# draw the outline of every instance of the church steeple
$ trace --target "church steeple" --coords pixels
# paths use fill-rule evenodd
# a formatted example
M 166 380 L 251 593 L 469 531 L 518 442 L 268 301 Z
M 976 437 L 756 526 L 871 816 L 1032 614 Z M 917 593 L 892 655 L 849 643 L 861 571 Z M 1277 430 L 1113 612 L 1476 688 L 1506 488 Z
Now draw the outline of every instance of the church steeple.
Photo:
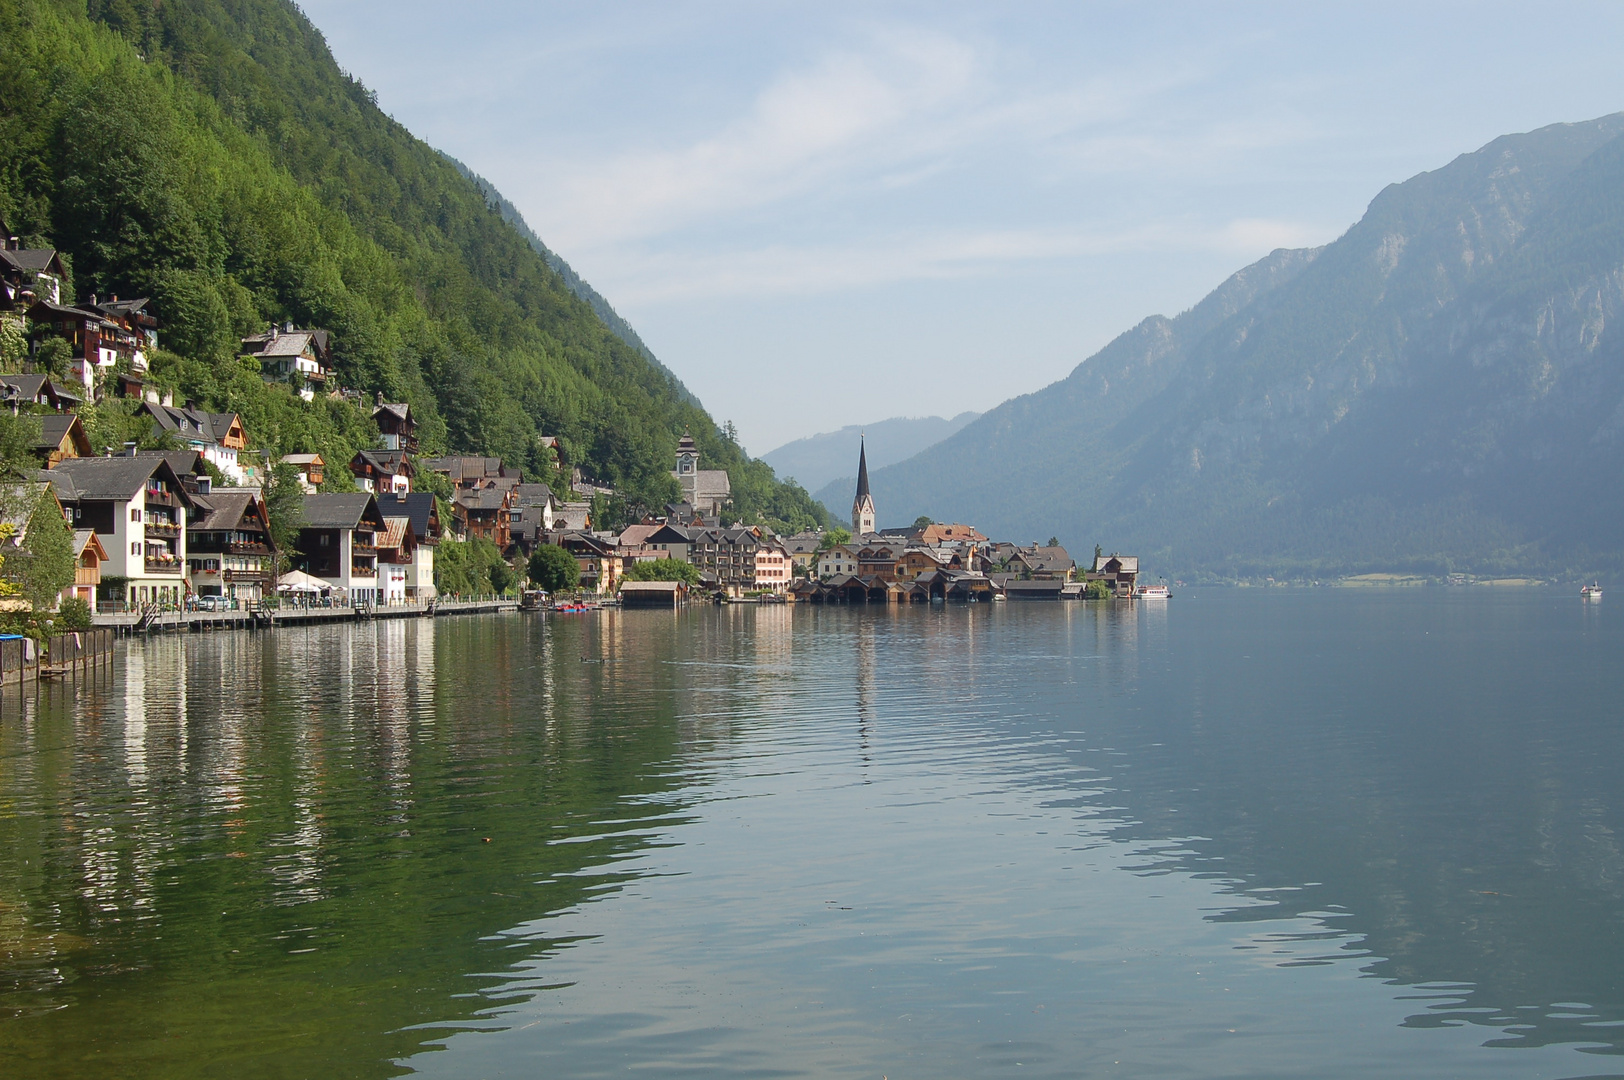
M 856 490 L 852 511 L 852 531 L 856 538 L 876 532 L 876 519 L 875 506 L 870 491 L 866 460 L 866 436 L 860 446 L 859 464 Z

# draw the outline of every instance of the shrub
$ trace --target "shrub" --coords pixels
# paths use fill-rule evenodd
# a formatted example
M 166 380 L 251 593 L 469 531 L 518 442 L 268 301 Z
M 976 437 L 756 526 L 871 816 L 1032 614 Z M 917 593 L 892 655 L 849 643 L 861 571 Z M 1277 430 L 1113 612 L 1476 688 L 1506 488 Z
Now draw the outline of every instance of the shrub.
M 92 624 L 90 605 L 84 600 L 76 597 L 62 600 L 55 621 L 56 630 L 65 631 L 80 631 L 90 629 Z

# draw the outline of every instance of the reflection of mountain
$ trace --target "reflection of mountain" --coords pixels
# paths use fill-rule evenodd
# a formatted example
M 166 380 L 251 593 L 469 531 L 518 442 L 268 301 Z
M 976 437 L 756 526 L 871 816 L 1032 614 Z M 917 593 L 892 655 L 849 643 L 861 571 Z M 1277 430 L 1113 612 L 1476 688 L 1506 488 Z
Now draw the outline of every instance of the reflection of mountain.
M 277 633 L 160 639 L 133 647 L 123 683 L 109 696 L 49 697 L 26 731 L 9 720 L 0 735 L 0 769 L 0 990 L 0 1075 L 37 1075 L 40 1062 L 60 1062 L 66 1076 L 92 1037 L 101 1075 L 174 1076 L 168 1041 L 225 1072 L 245 1066 L 291 1076 L 391 1076 L 403 1071 L 392 1064 L 488 1008 L 469 973 L 494 972 L 569 943 L 498 936 L 514 927 L 615 892 L 627 877 L 615 868 L 682 813 L 660 768 L 679 747 L 671 696 L 649 694 L 649 677 L 675 679 L 661 662 L 674 646 L 672 635 L 642 634 L 618 644 L 616 656 L 638 670 L 638 686 L 625 685 L 615 664 L 580 662 L 599 653 L 594 623 L 524 624 L 525 634 L 503 633 L 487 619 L 435 626 L 415 620 Z M 544 688 L 537 658 L 547 644 L 557 657 Z M 538 719 L 531 711 L 550 694 L 555 716 Z
M 1403 984 L 1451 984 L 1461 989 L 1428 991 L 1411 1025 L 1469 1022 L 1507 1031 L 1496 1045 L 1592 1042 L 1624 1054 L 1624 1028 L 1592 1025 L 1624 1021 L 1624 804 L 1617 795 L 1624 764 L 1615 704 L 1624 698 L 1624 675 L 1609 658 L 1615 639 L 1585 633 L 1573 611 L 1477 595 L 1408 606 L 1389 598 L 1231 596 L 1222 601 L 1190 599 L 1166 614 L 1165 644 L 1120 638 L 1117 618 L 1099 614 L 1100 633 L 1075 656 L 1096 650 L 1104 682 L 1087 712 L 1087 743 L 1123 752 L 1105 803 L 1126 808 L 1117 837 L 1144 845 L 1148 866 L 1217 877 L 1238 897 L 1236 907 L 1213 918 L 1241 923 L 1328 912 L 1326 954 L 1367 960 L 1371 974 Z M 1058 693 L 1056 672 L 1033 672 L 1031 702 L 1011 704 L 1010 714 L 1065 717 L 1074 705 Z M 1155 854 L 1170 838 L 1180 838 L 1179 855 Z

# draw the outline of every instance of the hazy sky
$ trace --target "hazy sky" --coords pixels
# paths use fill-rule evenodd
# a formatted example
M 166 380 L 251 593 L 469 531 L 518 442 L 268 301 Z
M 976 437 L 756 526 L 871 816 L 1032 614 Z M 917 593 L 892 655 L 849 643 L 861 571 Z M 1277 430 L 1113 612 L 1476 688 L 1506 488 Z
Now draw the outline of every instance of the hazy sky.
M 981 410 L 1055 380 L 1142 316 L 1184 310 L 1236 269 L 1278 247 L 1323 244 L 1346 230 L 1380 189 L 1507 133 L 1624 110 L 1624 5 L 1319 4 L 775 3 L 556 3 L 509 0 L 300 0 L 344 67 L 377 91 L 380 105 L 421 137 L 485 175 L 519 207 L 535 231 L 604 294 L 721 420 L 732 419 L 755 454 L 806 434 L 894 416 Z

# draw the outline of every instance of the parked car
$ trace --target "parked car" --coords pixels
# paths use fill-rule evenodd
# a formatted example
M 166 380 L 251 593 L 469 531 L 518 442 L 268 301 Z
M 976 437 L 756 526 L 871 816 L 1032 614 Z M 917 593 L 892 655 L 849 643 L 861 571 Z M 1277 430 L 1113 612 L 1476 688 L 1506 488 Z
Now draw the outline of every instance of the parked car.
M 206 611 L 221 611 L 230 610 L 231 604 L 230 598 L 222 595 L 206 595 L 196 598 L 197 610 Z

